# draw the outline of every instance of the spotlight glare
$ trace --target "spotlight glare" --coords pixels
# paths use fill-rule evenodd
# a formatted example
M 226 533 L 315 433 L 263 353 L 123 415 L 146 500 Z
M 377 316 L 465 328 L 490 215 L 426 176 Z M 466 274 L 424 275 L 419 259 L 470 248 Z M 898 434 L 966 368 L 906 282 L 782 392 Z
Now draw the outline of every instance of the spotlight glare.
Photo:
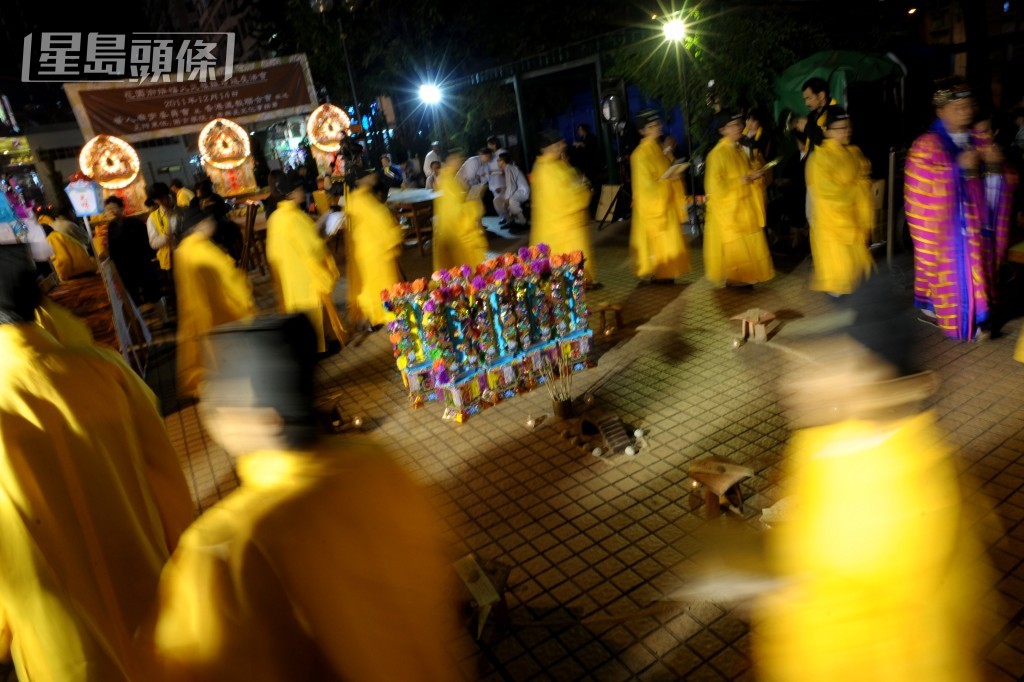
M 439 103 L 441 99 L 441 91 L 436 85 L 430 84 L 422 84 L 419 89 L 419 95 L 422 102 L 426 104 L 431 105 Z
M 908 14 L 911 15 L 915 14 L 917 10 L 915 9 L 917 8 L 911 8 L 908 10 Z
M 664 36 L 667 41 L 676 42 L 683 40 L 686 34 L 686 28 L 685 23 L 679 18 L 673 19 L 664 24 L 663 28 Z

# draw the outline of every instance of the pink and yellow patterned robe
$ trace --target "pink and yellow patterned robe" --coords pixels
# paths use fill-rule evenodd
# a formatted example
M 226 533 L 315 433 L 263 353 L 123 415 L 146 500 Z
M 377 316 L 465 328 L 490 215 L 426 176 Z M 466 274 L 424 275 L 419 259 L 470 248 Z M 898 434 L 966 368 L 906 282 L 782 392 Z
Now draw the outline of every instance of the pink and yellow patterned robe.
M 940 121 L 936 120 L 930 129 L 914 142 L 906 159 L 904 192 L 906 216 L 914 246 L 915 276 L 915 307 L 933 311 L 944 334 L 961 341 L 973 339 L 978 326 L 989 319 L 988 286 L 982 244 L 983 213 L 986 207 L 983 182 L 980 178 L 968 178 L 956 163 L 959 151 Z

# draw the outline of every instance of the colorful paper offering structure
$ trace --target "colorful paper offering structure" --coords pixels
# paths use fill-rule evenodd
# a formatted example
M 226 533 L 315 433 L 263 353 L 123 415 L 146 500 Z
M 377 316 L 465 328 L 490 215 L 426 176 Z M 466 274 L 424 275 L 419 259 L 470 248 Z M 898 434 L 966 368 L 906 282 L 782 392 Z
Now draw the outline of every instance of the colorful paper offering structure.
M 430 277 L 397 284 L 381 293 L 384 309 L 390 314 L 389 330 L 397 366 L 415 406 L 436 400 L 444 402 L 444 418 L 461 422 L 484 407 L 521 392 L 531 390 L 544 381 L 544 367 L 560 355 L 572 361 L 574 372 L 586 368 L 592 338 L 584 295 L 583 256 L 579 251 L 568 254 L 550 254 L 548 246 L 543 244 L 493 258 L 473 268 L 468 265 L 436 272 Z

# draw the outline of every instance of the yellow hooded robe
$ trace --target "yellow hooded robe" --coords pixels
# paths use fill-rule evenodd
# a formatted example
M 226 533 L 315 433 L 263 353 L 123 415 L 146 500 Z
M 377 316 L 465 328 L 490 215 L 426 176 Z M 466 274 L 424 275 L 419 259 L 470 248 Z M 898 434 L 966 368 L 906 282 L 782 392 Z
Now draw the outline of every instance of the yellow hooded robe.
M 52 231 L 46 238 L 53 252 L 53 266 L 62 281 L 85 275 L 96 273 L 96 263 L 88 254 L 84 247 L 76 240 L 56 231 Z
M 451 657 L 456 623 L 450 581 L 455 577 L 441 547 L 440 522 L 420 491 L 372 442 L 351 440 L 343 445 L 311 451 L 269 451 L 250 454 L 238 459 L 240 487 L 208 511 L 187 531 L 162 576 L 155 614 L 142 629 L 140 639 L 153 657 L 152 679 L 203 681 L 356 680 L 363 682 L 447 682 L 459 678 Z
M 708 155 L 706 163 L 705 185 L 707 197 L 707 207 L 704 243 L 705 277 L 717 286 L 728 283 L 751 284 L 767 281 L 774 277 L 774 270 L 763 228 L 765 221 L 762 180 L 746 183 L 744 177 L 756 169 L 738 145 L 723 137 Z
M 434 200 L 433 270 L 448 269 L 465 264 L 474 267 L 486 259 L 487 241 L 482 227 L 483 207 L 479 200 L 467 200 L 467 193 L 454 168 L 446 167 L 441 168 L 435 188 L 441 195 Z
M 789 444 L 787 462 L 794 514 L 768 533 L 769 551 L 774 567 L 786 581 L 760 603 L 752 635 L 759 680 L 786 682 L 860 682 L 867 679 L 879 682 L 965 682 L 978 679 L 972 670 L 971 650 L 982 608 L 978 603 L 985 576 L 981 568 L 980 547 L 964 517 L 952 454 L 939 437 L 932 412 L 887 422 L 853 420 L 797 431 Z
M 195 514 L 188 487 L 160 416 L 128 370 L 85 349 L 64 347 L 36 324 L 0 324 L 0 657 L 13 656 L 19 679 L 28 682 L 72 682 L 142 679 L 132 639 L 156 593 L 161 568 Z
M 638 278 L 652 277 L 656 279 L 673 279 L 690 271 L 689 252 L 680 227 L 686 216 L 678 210 L 681 203 L 685 207 L 685 197 L 681 197 L 681 183 L 677 180 L 662 180 L 661 177 L 669 167 L 669 162 L 654 136 L 643 139 L 630 158 L 632 178 L 633 203 L 630 248 L 633 272 Z
M 332 296 L 335 284 L 340 275 L 333 258 L 327 250 L 325 243 L 318 233 L 314 222 L 293 200 L 281 200 L 268 220 L 266 243 L 267 258 L 281 298 L 278 303 L 283 313 L 302 312 L 308 316 L 317 334 L 319 353 L 326 349 L 323 320 L 323 296 Z
M 587 282 L 596 282 L 596 264 L 593 258 L 588 211 L 591 196 L 589 190 L 572 167 L 560 159 L 543 156 L 537 158 L 531 177 L 532 225 L 529 245 L 547 244 L 553 254 L 565 254 L 580 250 L 584 256 L 584 273 Z
M 390 210 L 375 197 L 370 188 L 362 187 L 354 190 L 349 194 L 347 205 L 348 228 L 351 232 L 351 242 L 353 249 L 350 255 L 352 265 L 358 271 L 357 286 L 353 287 L 353 279 L 348 284 L 354 289 L 349 292 L 350 301 L 354 301 L 356 306 L 350 306 L 350 317 L 353 321 L 366 320 L 372 327 L 387 322 L 381 298 L 381 291 L 390 287 L 401 280 L 396 259 L 401 252 L 403 242 L 401 230 L 395 222 Z
M 808 158 L 806 168 L 807 190 L 811 195 L 811 220 L 810 239 L 814 269 L 810 287 L 815 290 L 838 294 L 851 294 L 873 268 L 873 262 L 867 244 L 870 235 L 873 205 L 870 193 L 870 178 L 866 171 L 870 166 L 857 146 L 845 145 L 834 139 L 827 139 Z
M 175 252 L 175 267 L 174 274 L 178 311 L 177 346 L 177 379 L 179 395 L 196 398 L 205 372 L 205 366 L 211 359 L 205 336 L 213 327 L 243 319 L 256 313 L 250 286 L 246 275 L 234 265 L 234 261 L 203 234 L 194 231 L 180 242 Z

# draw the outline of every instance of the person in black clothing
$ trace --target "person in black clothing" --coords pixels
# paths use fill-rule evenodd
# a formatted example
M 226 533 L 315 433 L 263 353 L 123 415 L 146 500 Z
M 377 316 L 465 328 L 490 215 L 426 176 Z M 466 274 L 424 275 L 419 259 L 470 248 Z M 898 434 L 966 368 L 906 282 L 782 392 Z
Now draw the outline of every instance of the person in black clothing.
M 137 306 L 147 303 L 157 303 L 161 297 L 160 278 L 159 268 L 155 260 L 155 253 L 150 246 L 146 224 L 135 218 L 124 216 L 124 201 L 115 195 L 105 200 L 105 209 L 112 217 L 107 234 L 109 256 L 113 262 L 127 291 Z
M 196 197 L 193 201 L 193 205 L 201 209 L 214 217 L 217 225 L 216 230 L 211 240 L 234 259 L 236 263 L 240 262 L 242 251 L 242 230 L 228 215 L 231 209 L 227 202 L 221 196 L 216 193 L 210 180 L 205 180 L 196 186 Z
M 822 144 L 824 137 L 824 131 L 827 122 L 826 113 L 829 106 L 837 103 L 830 98 L 828 82 L 821 78 L 815 77 L 807 80 L 802 87 L 803 99 L 809 111 L 806 125 L 803 131 L 808 141 L 808 153 L 812 151 L 814 147 Z

